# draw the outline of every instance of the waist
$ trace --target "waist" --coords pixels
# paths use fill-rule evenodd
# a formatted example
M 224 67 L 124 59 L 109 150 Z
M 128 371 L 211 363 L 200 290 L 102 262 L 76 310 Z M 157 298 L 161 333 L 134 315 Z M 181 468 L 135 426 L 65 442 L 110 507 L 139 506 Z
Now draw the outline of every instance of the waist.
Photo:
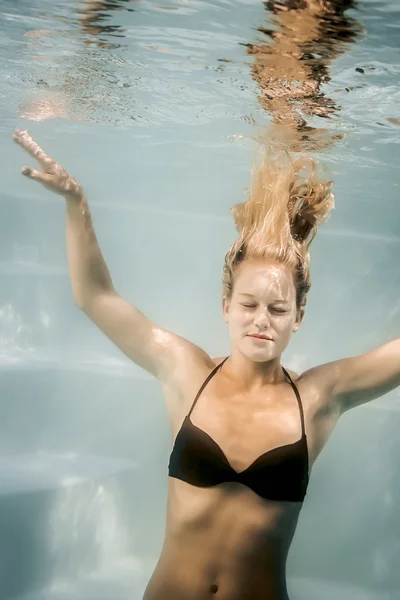
M 222 600 L 288 600 L 285 571 L 286 565 L 286 557 L 278 557 L 276 553 L 261 552 L 251 560 L 235 561 L 232 556 L 225 556 L 213 549 L 210 544 L 203 547 L 191 548 L 167 544 L 163 549 L 155 570 L 146 590 L 144 600 L 207 600 L 215 599 Z
M 301 506 L 297 504 L 265 501 L 240 484 L 226 484 L 210 489 L 197 488 L 175 479 L 170 479 L 165 537 L 161 555 L 144 600 L 246 600 L 287 600 L 285 574 L 287 554 L 294 534 Z M 171 591 L 163 595 L 162 589 Z
M 259 553 L 262 549 L 277 548 L 288 550 L 295 531 L 302 505 L 301 503 L 267 501 L 262 499 L 247 488 L 239 484 L 231 483 L 212 488 L 197 488 L 170 477 L 167 509 L 166 542 L 174 541 L 182 547 L 188 548 L 212 544 L 208 551 L 222 552 L 226 555 L 237 556 L 239 560 L 244 560 L 247 554 Z

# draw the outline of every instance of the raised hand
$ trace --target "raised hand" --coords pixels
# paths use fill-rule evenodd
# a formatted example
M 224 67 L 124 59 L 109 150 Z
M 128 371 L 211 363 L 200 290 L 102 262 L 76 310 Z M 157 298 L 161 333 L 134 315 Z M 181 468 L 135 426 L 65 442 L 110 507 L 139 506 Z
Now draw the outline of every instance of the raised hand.
M 32 138 L 27 131 L 23 131 L 16 129 L 13 135 L 13 140 L 33 157 L 37 160 L 42 170 L 42 172 L 25 166 L 21 168 L 21 173 L 30 179 L 38 181 L 51 191 L 63 196 L 67 199 L 72 199 L 80 201 L 84 196 L 83 190 L 79 183 L 58 163 L 46 154 L 42 149 Z

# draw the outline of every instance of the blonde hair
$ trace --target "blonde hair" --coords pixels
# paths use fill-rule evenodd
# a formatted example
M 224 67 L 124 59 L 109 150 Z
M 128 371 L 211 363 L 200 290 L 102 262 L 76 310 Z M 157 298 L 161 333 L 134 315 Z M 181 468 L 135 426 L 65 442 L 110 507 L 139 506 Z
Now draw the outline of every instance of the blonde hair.
M 267 259 L 288 265 L 293 271 L 296 290 L 296 305 L 298 311 L 304 312 L 308 292 L 311 286 L 309 247 L 316 235 L 318 226 L 325 222 L 334 206 L 334 198 L 331 188 L 333 181 L 319 179 L 316 173 L 316 162 L 309 157 L 300 157 L 292 160 L 286 150 L 260 148 L 258 159 L 252 171 L 252 178 L 250 192 L 247 201 L 234 205 L 232 211 L 236 228 L 240 235 L 226 255 L 223 273 L 223 296 L 229 300 L 233 290 L 235 269 L 246 259 Z

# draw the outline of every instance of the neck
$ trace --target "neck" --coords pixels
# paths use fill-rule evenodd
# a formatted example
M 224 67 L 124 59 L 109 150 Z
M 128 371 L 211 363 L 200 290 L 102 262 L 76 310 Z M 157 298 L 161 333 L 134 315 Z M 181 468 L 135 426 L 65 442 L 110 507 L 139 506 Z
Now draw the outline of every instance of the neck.
M 231 354 L 223 366 L 222 370 L 232 379 L 236 381 L 237 386 L 248 390 L 261 388 L 267 385 L 282 383 L 286 380 L 281 364 L 281 356 L 276 357 L 271 360 L 263 362 L 257 362 L 248 358 L 234 349 Z

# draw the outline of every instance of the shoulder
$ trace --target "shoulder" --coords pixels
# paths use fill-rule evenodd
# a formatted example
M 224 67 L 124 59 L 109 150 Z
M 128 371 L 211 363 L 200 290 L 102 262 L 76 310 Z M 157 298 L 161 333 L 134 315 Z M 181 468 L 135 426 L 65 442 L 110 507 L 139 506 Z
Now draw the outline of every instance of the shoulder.
M 186 411 L 190 405 L 197 389 L 215 366 L 214 361 L 203 349 L 193 344 L 185 344 L 180 345 L 176 358 L 175 368 L 171 371 L 170 376 L 161 382 L 163 391 L 169 416 L 173 420 L 181 417 L 182 411 Z
M 299 374 L 286 367 L 285 366 L 286 371 L 287 371 L 294 382 L 297 382 L 301 376 L 301 374 Z
M 227 358 L 228 358 L 227 356 L 223 356 L 221 357 L 213 358 L 209 359 L 211 360 L 211 367 L 213 368 L 217 366 L 221 363 Z
M 297 376 L 299 383 L 302 382 L 309 385 L 317 386 L 322 392 L 322 389 L 327 392 L 332 392 L 336 379 L 337 365 L 336 367 L 336 362 L 322 364 L 309 368 Z
M 298 387 L 301 394 L 305 399 L 309 409 L 316 417 L 323 417 L 324 419 L 328 416 L 336 421 L 340 414 L 340 406 L 334 393 L 336 378 L 336 367 L 335 363 L 327 363 L 312 367 L 303 372 L 294 379 Z

